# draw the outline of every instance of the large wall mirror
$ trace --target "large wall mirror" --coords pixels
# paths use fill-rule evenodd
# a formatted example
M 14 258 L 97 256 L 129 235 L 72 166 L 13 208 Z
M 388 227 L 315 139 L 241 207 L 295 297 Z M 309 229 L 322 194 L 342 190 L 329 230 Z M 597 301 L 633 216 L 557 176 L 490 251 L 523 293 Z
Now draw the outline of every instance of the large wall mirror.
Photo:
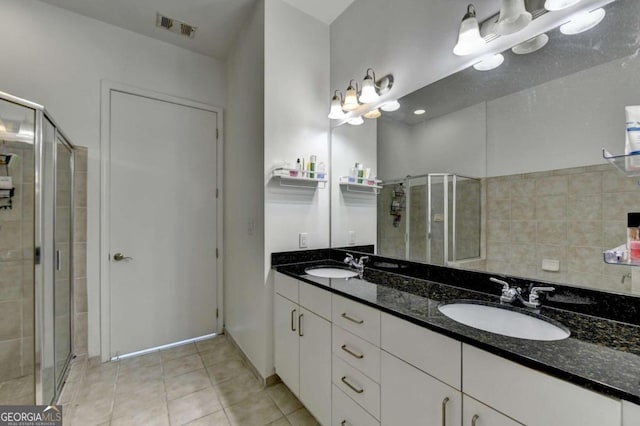
M 502 53 L 505 61 L 497 68 L 483 72 L 470 67 L 399 99 L 402 108 L 357 127 L 345 125 L 332 129 L 332 247 L 374 244 L 379 255 L 625 293 L 640 293 L 631 280 L 631 267 L 604 264 L 601 251 L 626 243 L 626 212 L 640 211 L 640 187 L 637 179 L 626 176 L 602 159 L 602 147 L 615 154 L 625 153 L 625 106 L 640 104 L 640 1 L 618 0 L 604 6 L 606 16 L 597 26 L 580 34 L 566 35 L 557 28 L 546 33 L 548 41 L 543 48 L 528 54 L 516 54 L 510 49 Z M 361 162 L 384 182 L 372 195 L 339 183 L 340 175 L 348 175 L 353 161 Z M 421 108 L 425 114 L 413 114 Z

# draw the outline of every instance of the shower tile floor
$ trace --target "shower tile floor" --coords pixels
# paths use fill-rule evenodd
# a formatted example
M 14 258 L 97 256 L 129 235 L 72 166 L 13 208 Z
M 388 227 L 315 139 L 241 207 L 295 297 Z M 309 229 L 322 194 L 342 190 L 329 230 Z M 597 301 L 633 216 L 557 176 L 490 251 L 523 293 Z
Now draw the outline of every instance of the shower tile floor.
M 84 426 L 99 425 L 172 425 L 179 425 L 304 426 L 319 425 L 282 382 L 266 389 L 245 364 L 233 345 L 222 335 L 213 338 L 115 362 L 102 364 L 81 358 L 74 360 L 66 383 L 59 401 L 63 405 L 64 425 Z

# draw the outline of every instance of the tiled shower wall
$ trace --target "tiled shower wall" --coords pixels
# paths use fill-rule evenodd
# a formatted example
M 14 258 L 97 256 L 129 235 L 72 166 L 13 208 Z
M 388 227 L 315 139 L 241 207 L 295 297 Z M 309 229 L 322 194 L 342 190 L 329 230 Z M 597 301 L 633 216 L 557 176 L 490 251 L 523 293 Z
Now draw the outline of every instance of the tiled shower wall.
M 627 292 L 631 290 L 630 267 L 604 264 L 602 256 L 602 250 L 616 247 L 626 242 L 627 212 L 640 211 L 640 189 L 637 178 L 628 178 L 608 164 L 491 178 L 487 179 L 487 199 L 486 265 L 488 271 L 535 278 L 601 289 Z M 555 259 L 560 261 L 560 272 L 542 271 L 542 259 Z
M 12 209 L 0 209 L 0 382 L 33 374 L 34 362 L 34 312 L 33 227 L 34 201 L 34 190 L 33 145 L 15 142 L 5 142 L 4 148 L 9 152 L 18 156 L 9 171 L 15 191 L 15 195 L 12 201 Z M 7 175 L 3 164 L 0 168 L 0 175 Z
M 82 355 L 87 353 L 88 325 L 88 315 L 86 265 L 87 251 L 87 180 L 88 162 L 87 147 L 76 147 L 74 176 L 75 180 L 75 207 L 74 242 L 74 300 L 73 306 L 75 323 L 74 336 L 74 346 L 73 350 L 76 355 Z

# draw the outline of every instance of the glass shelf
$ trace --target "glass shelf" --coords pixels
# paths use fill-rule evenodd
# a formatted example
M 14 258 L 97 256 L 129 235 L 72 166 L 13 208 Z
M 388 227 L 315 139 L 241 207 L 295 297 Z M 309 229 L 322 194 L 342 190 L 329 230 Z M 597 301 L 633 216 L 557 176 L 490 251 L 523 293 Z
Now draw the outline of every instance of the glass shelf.
M 382 181 L 378 179 L 364 178 L 356 178 L 348 176 L 341 176 L 339 182 L 340 186 L 344 188 L 348 191 L 355 192 L 368 193 L 379 194 L 381 188 L 383 187 L 380 185 Z M 363 181 L 360 183 L 356 182 L 359 180 Z
M 619 155 L 614 155 L 610 154 L 607 150 L 603 148 L 602 153 L 603 158 L 616 167 L 616 168 L 627 176 L 632 177 L 640 177 L 640 153 L 633 154 Z
M 281 186 L 303 188 L 318 188 L 325 189 L 328 181 L 328 174 L 325 172 L 302 170 L 287 168 L 275 168 L 272 173 L 272 179 L 278 179 Z

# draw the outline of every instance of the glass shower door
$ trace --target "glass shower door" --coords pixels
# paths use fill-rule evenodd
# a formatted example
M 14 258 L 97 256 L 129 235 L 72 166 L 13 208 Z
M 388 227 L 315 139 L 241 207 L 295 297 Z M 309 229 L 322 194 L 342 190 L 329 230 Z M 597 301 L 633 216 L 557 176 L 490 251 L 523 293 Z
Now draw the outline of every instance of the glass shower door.
M 55 277 L 53 306 L 54 322 L 54 374 L 57 391 L 60 391 L 63 376 L 67 367 L 71 352 L 71 305 L 73 269 L 71 260 L 73 247 L 72 231 L 73 193 L 73 174 L 72 151 L 61 137 L 58 137 L 56 148 L 56 165 L 55 196 L 56 200 L 55 217 L 55 258 L 54 273 Z

